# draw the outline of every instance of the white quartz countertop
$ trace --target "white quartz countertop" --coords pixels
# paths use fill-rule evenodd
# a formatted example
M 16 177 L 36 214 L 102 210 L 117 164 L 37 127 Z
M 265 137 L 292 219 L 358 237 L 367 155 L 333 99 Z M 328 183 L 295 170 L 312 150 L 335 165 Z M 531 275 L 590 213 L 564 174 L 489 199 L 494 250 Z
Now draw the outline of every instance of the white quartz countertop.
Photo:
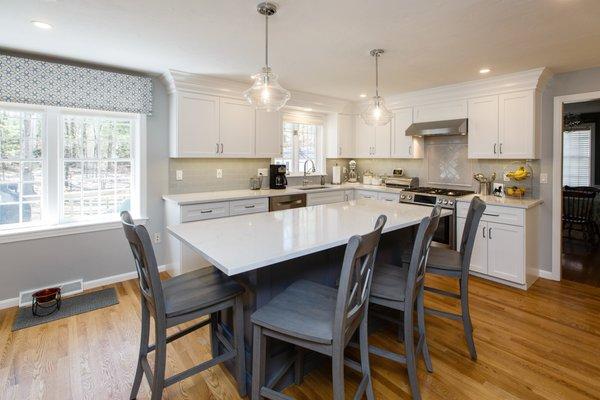
M 543 199 L 521 199 L 506 197 L 499 197 L 491 195 L 481 196 L 483 195 L 472 194 L 474 195 L 469 195 L 458 198 L 457 202 L 469 202 L 476 196 L 480 197 L 483 201 L 490 205 L 494 205 L 501 206 L 510 207 L 527 209 L 543 204 Z
M 179 205 L 197 204 L 222 201 L 238 200 L 256 198 L 263 198 L 283 195 L 296 194 L 301 194 L 320 193 L 329 191 L 348 190 L 356 189 L 394 193 L 399 193 L 403 190 L 391 187 L 346 183 L 341 185 L 326 185 L 326 188 L 313 190 L 301 190 L 302 186 L 291 186 L 284 189 L 268 189 L 252 190 L 248 189 L 238 190 L 219 191 L 181 194 L 167 195 L 163 195 L 164 200 L 173 202 Z M 308 187 L 316 185 L 312 184 Z
M 432 208 L 427 206 L 385 202 L 369 199 L 360 200 L 264 213 L 253 214 L 173 225 L 166 227 L 170 233 L 187 244 L 227 275 L 234 275 L 345 244 L 352 235 L 366 233 L 372 230 L 378 215 L 385 214 L 388 218 L 383 232 L 388 232 L 418 224 L 423 217 L 430 215 Z M 452 215 L 452 211 L 443 209 L 442 216 Z

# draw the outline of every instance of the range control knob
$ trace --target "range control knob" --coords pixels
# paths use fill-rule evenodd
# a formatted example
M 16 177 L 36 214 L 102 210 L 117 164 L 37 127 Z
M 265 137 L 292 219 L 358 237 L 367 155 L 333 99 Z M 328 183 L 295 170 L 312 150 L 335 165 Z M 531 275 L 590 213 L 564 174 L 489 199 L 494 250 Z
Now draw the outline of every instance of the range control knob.
M 449 201 L 449 205 L 452 206 L 453 206 L 454 202 L 453 201 Z
M 401 199 L 405 199 L 407 197 L 405 195 L 401 195 L 400 197 Z
M 408 200 L 412 200 L 412 195 L 408 195 Z
M 442 202 L 442 199 L 438 199 L 437 202 L 439 204 L 443 203 Z
M 446 205 L 448 204 L 448 200 L 443 200 L 443 204 Z

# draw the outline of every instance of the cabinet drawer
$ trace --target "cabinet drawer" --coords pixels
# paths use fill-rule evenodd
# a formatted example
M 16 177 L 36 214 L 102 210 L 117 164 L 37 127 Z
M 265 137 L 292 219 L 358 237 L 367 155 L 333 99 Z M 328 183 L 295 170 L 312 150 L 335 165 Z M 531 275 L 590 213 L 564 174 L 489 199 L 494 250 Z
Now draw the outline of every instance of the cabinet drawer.
M 497 206 L 488 204 L 481 219 L 483 221 L 507 224 L 517 226 L 524 226 L 524 222 L 525 218 L 524 214 L 525 210 L 520 208 Z M 466 217 L 470 203 L 462 202 L 457 202 L 457 217 L 462 218 L 466 218 Z
M 400 199 L 400 195 L 396 193 L 378 193 L 377 199 L 389 202 L 394 202 L 399 203 Z
M 264 212 L 268 212 L 268 198 L 260 198 L 258 199 L 250 199 L 231 201 L 230 204 L 230 216 L 238 215 L 255 213 Z
M 344 191 L 336 191 L 317 193 L 309 193 L 307 196 L 307 205 L 310 206 L 314 205 L 327 204 L 345 201 Z
M 226 217 L 230 215 L 229 202 L 219 202 L 215 203 L 209 203 L 188 205 L 182 206 L 181 213 L 181 222 L 187 222 L 205 220 L 209 219 Z
M 377 199 L 378 197 L 378 193 L 373 191 L 361 190 L 357 190 L 356 193 L 355 198 L 357 199 L 366 198 L 373 199 Z

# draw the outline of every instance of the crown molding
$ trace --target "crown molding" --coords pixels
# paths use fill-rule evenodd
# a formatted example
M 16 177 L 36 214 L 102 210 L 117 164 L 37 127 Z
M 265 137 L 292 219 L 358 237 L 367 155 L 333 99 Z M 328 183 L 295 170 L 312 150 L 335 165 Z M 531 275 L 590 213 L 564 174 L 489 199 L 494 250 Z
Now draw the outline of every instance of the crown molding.
M 205 75 L 190 73 L 174 70 L 170 70 L 163 74 L 161 78 L 168 90 L 169 94 L 180 92 L 197 92 L 225 97 L 242 98 L 242 94 L 252 83 L 229 80 Z M 290 90 L 292 96 L 285 108 L 295 109 L 303 111 L 312 111 L 328 113 L 337 113 L 346 111 L 352 107 L 352 102 L 347 100 L 305 92 Z
M 554 75 L 550 69 L 544 67 L 525 71 L 455 84 L 441 86 L 422 90 L 403 93 L 384 97 L 389 108 L 405 107 L 478 97 L 527 90 L 543 90 Z M 358 102 L 358 107 L 364 105 L 364 102 Z

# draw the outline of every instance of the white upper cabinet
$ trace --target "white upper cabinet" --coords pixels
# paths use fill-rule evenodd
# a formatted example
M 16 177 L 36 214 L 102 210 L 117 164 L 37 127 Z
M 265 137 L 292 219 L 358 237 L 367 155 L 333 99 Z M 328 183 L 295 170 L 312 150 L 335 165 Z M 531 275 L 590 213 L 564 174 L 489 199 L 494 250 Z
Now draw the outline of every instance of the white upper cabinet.
M 327 124 L 326 156 L 329 158 L 351 158 L 355 156 L 355 116 L 350 114 L 340 114 L 332 114 L 328 119 Z
M 244 100 L 221 98 L 220 103 L 219 117 L 220 123 L 220 151 L 221 155 L 236 157 L 248 157 L 254 155 L 255 130 L 255 109 Z
M 392 111 L 394 113 L 391 144 L 392 142 L 391 156 L 395 158 L 423 158 L 423 138 L 419 137 L 407 136 L 405 132 L 408 127 L 413 123 L 413 108 L 404 108 L 402 109 Z
M 455 101 L 451 101 L 433 104 L 423 105 L 414 107 L 414 123 L 449 120 L 467 118 L 467 100 L 457 100 Z
M 219 152 L 219 97 L 192 93 L 181 92 L 171 95 L 170 116 L 170 157 L 217 157 Z
M 468 158 L 496 158 L 499 152 L 498 145 L 498 112 L 498 96 L 488 96 L 468 100 Z
M 534 90 L 503 94 L 499 95 L 499 142 L 498 147 L 499 158 L 510 159 L 516 159 L 537 158 L 537 151 L 538 135 L 535 121 L 536 105 L 536 98 Z
M 389 158 L 391 155 L 391 130 L 392 124 L 391 122 L 386 125 L 373 127 L 365 124 L 361 117 L 356 115 L 356 158 Z
M 282 135 L 282 121 L 280 112 L 267 112 L 263 110 L 256 110 L 256 132 L 255 153 L 257 157 L 280 157 L 282 149 L 281 147 Z

